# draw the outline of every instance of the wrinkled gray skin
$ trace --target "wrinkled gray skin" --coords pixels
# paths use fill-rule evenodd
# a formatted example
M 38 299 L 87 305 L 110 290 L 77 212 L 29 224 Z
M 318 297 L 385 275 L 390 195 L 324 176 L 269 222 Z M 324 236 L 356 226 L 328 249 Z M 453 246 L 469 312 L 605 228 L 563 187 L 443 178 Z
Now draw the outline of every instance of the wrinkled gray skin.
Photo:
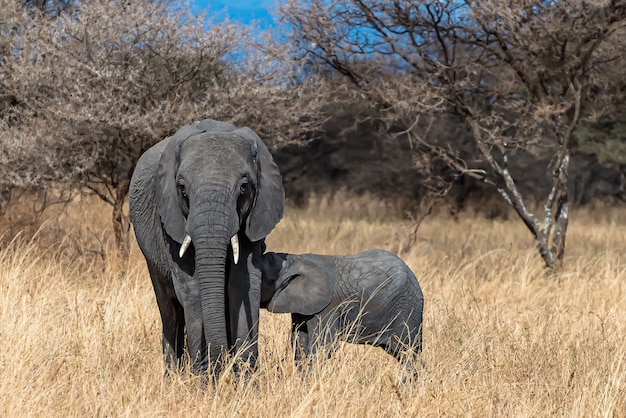
M 183 354 L 185 333 L 193 370 L 198 373 L 207 372 L 210 358 L 215 377 L 219 374 L 220 364 L 218 360 L 225 352 L 243 349 L 242 358 L 254 364 L 257 357 L 257 343 L 261 282 L 261 271 L 252 265 L 252 255 L 260 256 L 264 250 L 264 239 L 282 217 L 284 206 L 284 193 L 281 176 L 267 148 L 256 134 L 248 128 L 236 128 L 231 124 L 209 120 L 204 120 L 183 127 L 172 136 L 158 143 L 141 156 L 132 177 L 129 198 L 130 213 L 137 241 L 147 263 L 163 325 L 163 352 L 168 370 L 174 365 L 179 366 Z M 230 240 L 237 233 L 239 240 L 239 261 L 235 265 Z M 192 243 L 181 258 L 179 254 L 185 235 L 190 235 Z
M 292 314 L 292 335 L 296 361 L 303 360 L 316 352 L 321 344 L 332 343 L 338 332 L 347 337 L 348 342 L 379 346 L 401 362 L 403 353 L 408 354 L 407 365 L 412 369 L 422 348 L 422 317 L 424 301 L 420 285 L 409 267 L 393 253 L 379 248 L 353 255 L 331 256 L 310 254 L 296 255 L 269 252 L 263 255 L 260 264 L 263 276 L 261 306 L 271 312 Z M 335 344 L 331 344 L 329 352 L 331 353 Z

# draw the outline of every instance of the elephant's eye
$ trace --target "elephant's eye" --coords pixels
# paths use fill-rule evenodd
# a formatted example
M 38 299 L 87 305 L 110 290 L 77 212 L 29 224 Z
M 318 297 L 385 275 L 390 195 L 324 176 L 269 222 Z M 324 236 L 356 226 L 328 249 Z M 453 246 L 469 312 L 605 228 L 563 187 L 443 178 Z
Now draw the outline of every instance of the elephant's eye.
M 246 179 L 244 179 L 241 184 L 240 187 L 240 194 L 244 194 L 248 189 L 248 180 Z
M 179 194 L 180 204 L 183 211 L 184 216 L 188 216 L 187 215 L 189 211 L 189 200 L 186 188 L 184 181 L 180 179 L 177 184 L 177 186 Z
M 178 188 L 179 188 L 180 192 L 183 197 L 187 197 L 187 193 L 184 181 L 181 179 L 180 179 L 177 184 Z

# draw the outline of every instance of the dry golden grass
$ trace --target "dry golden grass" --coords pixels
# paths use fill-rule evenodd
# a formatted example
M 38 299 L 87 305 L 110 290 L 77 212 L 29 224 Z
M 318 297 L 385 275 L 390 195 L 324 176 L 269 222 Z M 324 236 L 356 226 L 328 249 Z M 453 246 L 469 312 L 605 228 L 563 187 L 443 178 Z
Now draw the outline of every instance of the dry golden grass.
M 401 367 L 380 349 L 346 344 L 329 361 L 319 362 L 310 376 L 302 377 L 290 362 L 289 317 L 262 313 L 260 342 L 261 368 L 247 381 L 226 376 L 216 388 L 201 389 L 198 379 L 183 372 L 164 380 L 160 349 L 160 321 L 149 278 L 139 251 L 134 247 L 128 260 L 108 254 L 108 208 L 90 202 L 74 205 L 67 215 L 51 217 L 33 240 L 19 237 L 0 247 L 0 416 L 252 416 L 537 416 L 626 417 L 626 231 L 623 227 L 626 215 L 623 210 L 602 210 L 573 213 L 564 272 L 547 275 L 527 233 L 520 221 L 493 221 L 465 216 L 455 221 L 443 216 L 427 218 L 421 227 L 417 244 L 401 254 L 420 280 L 425 296 L 423 359 L 427 365 L 418 382 L 405 386 L 398 383 Z M 385 205 L 365 198 L 349 200 L 318 198 L 306 209 L 288 209 L 287 215 L 267 240 L 269 250 L 294 252 L 351 253 L 375 246 L 398 250 L 408 227 Z M 58 239 L 58 230 L 71 229 L 66 238 Z

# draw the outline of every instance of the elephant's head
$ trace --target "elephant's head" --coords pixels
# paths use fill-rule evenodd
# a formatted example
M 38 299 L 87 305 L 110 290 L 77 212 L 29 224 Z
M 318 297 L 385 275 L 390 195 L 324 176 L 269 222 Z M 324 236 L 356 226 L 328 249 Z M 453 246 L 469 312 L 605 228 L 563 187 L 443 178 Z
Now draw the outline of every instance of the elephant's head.
M 210 345 L 210 358 L 214 362 L 223 348 L 228 347 L 226 318 L 225 293 L 227 267 L 229 263 L 246 263 L 239 259 L 240 238 L 252 243 L 263 239 L 274 227 L 282 217 L 284 208 L 284 191 L 279 171 L 266 146 L 254 132 L 247 128 L 238 128 L 226 123 L 206 120 L 182 128 L 170 138 L 161 156 L 157 172 L 155 190 L 157 209 L 165 232 L 170 238 L 170 252 L 177 262 L 193 266 L 191 272 L 198 285 L 206 340 Z M 232 247 L 232 259 L 227 259 L 229 243 Z
M 320 312 L 330 304 L 332 297 L 332 279 L 323 264 L 309 258 L 305 255 L 295 256 L 271 252 L 263 255 L 262 270 L 262 280 L 261 305 L 271 312 L 278 313 L 296 313 L 304 315 L 312 315 Z

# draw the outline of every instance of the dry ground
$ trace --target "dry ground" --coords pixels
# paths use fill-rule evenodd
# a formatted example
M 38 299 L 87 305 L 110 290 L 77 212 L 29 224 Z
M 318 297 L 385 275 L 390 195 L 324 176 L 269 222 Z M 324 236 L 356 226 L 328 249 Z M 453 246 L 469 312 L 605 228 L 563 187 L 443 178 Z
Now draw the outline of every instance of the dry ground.
M 34 239 L 26 238 L 27 232 L 0 246 L 0 416 L 201 416 L 205 417 L 362 416 L 511 416 L 626 417 L 626 242 L 626 211 L 611 208 L 572 213 L 565 267 L 559 275 L 546 274 L 528 233 L 517 219 L 500 221 L 471 216 L 456 220 L 434 215 L 422 223 L 417 244 L 400 254 L 419 279 L 425 295 L 423 371 L 418 382 L 405 386 L 398 383 L 399 365 L 380 349 L 345 344 L 331 360 L 319 363 L 310 377 L 303 377 L 293 368 L 288 340 L 289 318 L 264 312 L 262 316 L 260 346 L 262 361 L 259 371 L 247 380 L 225 377 L 216 388 L 200 389 L 197 379 L 183 372 L 164 380 L 160 349 L 160 321 L 144 262 L 135 245 L 128 261 L 110 252 L 109 209 L 91 202 L 75 203 L 65 215 L 51 216 Z M 407 224 L 397 219 L 385 205 L 363 198 L 347 200 L 316 199 L 308 209 L 288 209 L 286 217 L 268 239 L 268 249 L 287 252 L 350 253 L 377 246 L 398 251 L 407 234 Z M 58 233 L 69 228 L 67 236 Z

